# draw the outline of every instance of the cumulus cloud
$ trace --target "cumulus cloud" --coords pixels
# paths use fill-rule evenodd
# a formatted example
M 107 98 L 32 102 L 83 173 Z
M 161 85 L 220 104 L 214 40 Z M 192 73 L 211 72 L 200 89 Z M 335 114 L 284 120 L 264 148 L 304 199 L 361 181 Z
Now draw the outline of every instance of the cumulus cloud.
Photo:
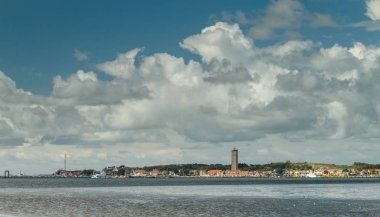
M 135 80 L 128 81 L 117 79 L 110 82 L 99 80 L 94 72 L 85 72 L 82 70 L 78 70 L 77 72 L 65 80 L 60 76 L 54 77 L 53 86 L 52 97 L 59 100 L 61 103 L 65 103 L 69 105 L 107 104 L 120 103 L 123 99 L 127 99 L 148 98 L 150 93 L 148 89 L 142 84 Z
M 119 54 L 117 58 L 113 61 L 109 61 L 98 65 L 98 69 L 99 69 L 110 75 L 121 78 L 128 78 L 132 77 L 135 73 L 135 58 L 139 52 L 140 52 L 144 49 L 140 48 L 137 48 L 123 54 Z
M 307 40 L 293 40 L 260 48 L 255 46 L 252 40 L 244 34 L 238 25 L 220 22 L 205 28 L 199 33 L 188 37 L 180 43 L 181 47 L 200 56 L 200 61 L 190 60 L 164 53 L 158 53 L 143 57 L 139 57 L 140 47 L 119 55 L 113 60 L 98 64 L 99 72 L 79 70 L 66 78 L 57 75 L 54 81 L 52 93 L 48 96 L 39 96 L 17 88 L 15 82 L 0 71 L 0 156 L 7 160 L 16 159 L 20 162 L 36 162 L 42 158 L 51 163 L 52 170 L 60 165 L 64 151 L 69 151 L 73 164 L 103 167 L 107 164 L 124 164 L 135 165 L 166 163 L 206 162 L 228 162 L 228 154 L 230 148 L 237 145 L 249 152 L 258 154 L 257 158 L 266 162 L 270 159 L 289 159 L 297 161 L 302 158 L 314 159 L 319 146 L 323 148 L 322 153 L 344 149 L 342 145 L 349 145 L 350 149 L 337 157 L 340 161 L 347 162 L 359 143 L 364 147 L 372 147 L 372 142 L 380 139 L 380 99 L 378 93 L 380 89 L 380 48 L 357 42 L 348 47 L 337 44 L 330 47 L 323 47 L 318 43 Z M 97 73 L 106 73 L 112 78 L 105 80 L 100 79 Z M 227 157 L 221 158 L 215 156 L 214 152 Z M 269 153 L 275 153 L 276 157 L 270 158 Z M 377 155 L 370 155 L 371 159 L 377 159 Z
M 250 57 L 253 52 L 253 42 L 243 34 L 241 30 L 237 24 L 230 25 L 222 22 L 219 22 L 214 25 L 203 29 L 200 34 L 191 36 L 185 39 L 180 44 L 181 47 L 199 55 L 203 58 L 204 61 L 208 62 L 214 59 L 220 60 L 227 59 L 232 62 L 235 63 Z
M 207 71 L 209 75 L 209 76 L 205 77 L 204 80 L 213 83 L 227 83 L 250 82 L 254 79 L 257 81 L 261 78 L 257 75 L 253 78 L 252 77 L 249 73 L 247 69 L 241 66 L 239 67 L 233 67 L 231 63 L 227 60 L 229 59 L 224 59 L 221 61 L 214 59 L 207 66 Z

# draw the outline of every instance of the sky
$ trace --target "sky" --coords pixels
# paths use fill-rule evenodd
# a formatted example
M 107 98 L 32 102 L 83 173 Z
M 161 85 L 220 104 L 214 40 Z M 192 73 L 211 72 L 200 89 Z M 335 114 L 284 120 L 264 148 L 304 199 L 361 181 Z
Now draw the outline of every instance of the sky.
M 84 0 L 50 1 L 0 0 L 0 171 L 8 169 L 14 174 L 21 172 L 29 174 L 51 173 L 63 167 L 63 158 L 67 152 L 67 169 L 101 169 L 107 166 L 119 165 L 134 166 L 186 163 L 230 163 L 230 151 L 235 147 L 239 149 L 239 161 L 251 164 L 291 161 L 296 162 L 324 162 L 340 164 L 351 164 L 355 162 L 380 163 L 380 55 L 380 0 L 365 0 L 329 1 L 325 0 L 213 1 L 117 1 Z

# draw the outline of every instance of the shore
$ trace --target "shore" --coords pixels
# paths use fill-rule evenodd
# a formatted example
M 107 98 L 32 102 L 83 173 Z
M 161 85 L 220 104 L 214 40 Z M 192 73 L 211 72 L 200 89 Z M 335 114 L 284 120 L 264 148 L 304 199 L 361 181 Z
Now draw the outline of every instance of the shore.
M 186 176 L 176 176 L 174 177 L 116 177 L 98 178 L 101 179 L 256 179 L 260 180 L 261 179 L 284 180 L 299 180 L 332 179 L 380 179 L 378 176 L 374 177 L 369 176 L 363 177 L 352 176 L 350 177 L 311 177 L 313 178 L 307 177 L 215 177 L 217 176 L 212 177 L 208 177 Z M 0 179 L 91 179 L 91 176 L 77 177 L 69 177 L 47 176 L 12 176 L 8 177 L 0 176 Z

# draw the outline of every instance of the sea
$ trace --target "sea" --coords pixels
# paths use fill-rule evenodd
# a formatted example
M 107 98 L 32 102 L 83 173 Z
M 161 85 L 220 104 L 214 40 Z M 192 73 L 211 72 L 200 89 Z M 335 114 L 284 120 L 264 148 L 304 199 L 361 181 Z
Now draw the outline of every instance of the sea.
M 271 216 L 275 217 L 286 216 L 346 216 L 380 216 L 380 179 L 292 179 L 210 178 L 171 178 L 141 179 L 137 178 L 125 179 L 96 179 L 68 178 L 64 179 L 42 178 L 24 179 L 20 178 L 0 179 L 0 217 L 21 216 L 126 216 L 159 216 L 187 217 L 200 216 L 205 217 L 212 216 L 219 217 L 228 216 L 235 217 L 258 216 Z

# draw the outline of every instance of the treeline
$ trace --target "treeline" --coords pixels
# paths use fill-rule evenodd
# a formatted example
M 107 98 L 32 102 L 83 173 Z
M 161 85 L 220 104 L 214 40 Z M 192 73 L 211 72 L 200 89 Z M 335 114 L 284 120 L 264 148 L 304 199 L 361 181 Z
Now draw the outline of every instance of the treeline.
M 370 164 L 359 162 L 354 162 L 353 166 L 354 168 L 363 169 L 380 169 L 380 164 Z

